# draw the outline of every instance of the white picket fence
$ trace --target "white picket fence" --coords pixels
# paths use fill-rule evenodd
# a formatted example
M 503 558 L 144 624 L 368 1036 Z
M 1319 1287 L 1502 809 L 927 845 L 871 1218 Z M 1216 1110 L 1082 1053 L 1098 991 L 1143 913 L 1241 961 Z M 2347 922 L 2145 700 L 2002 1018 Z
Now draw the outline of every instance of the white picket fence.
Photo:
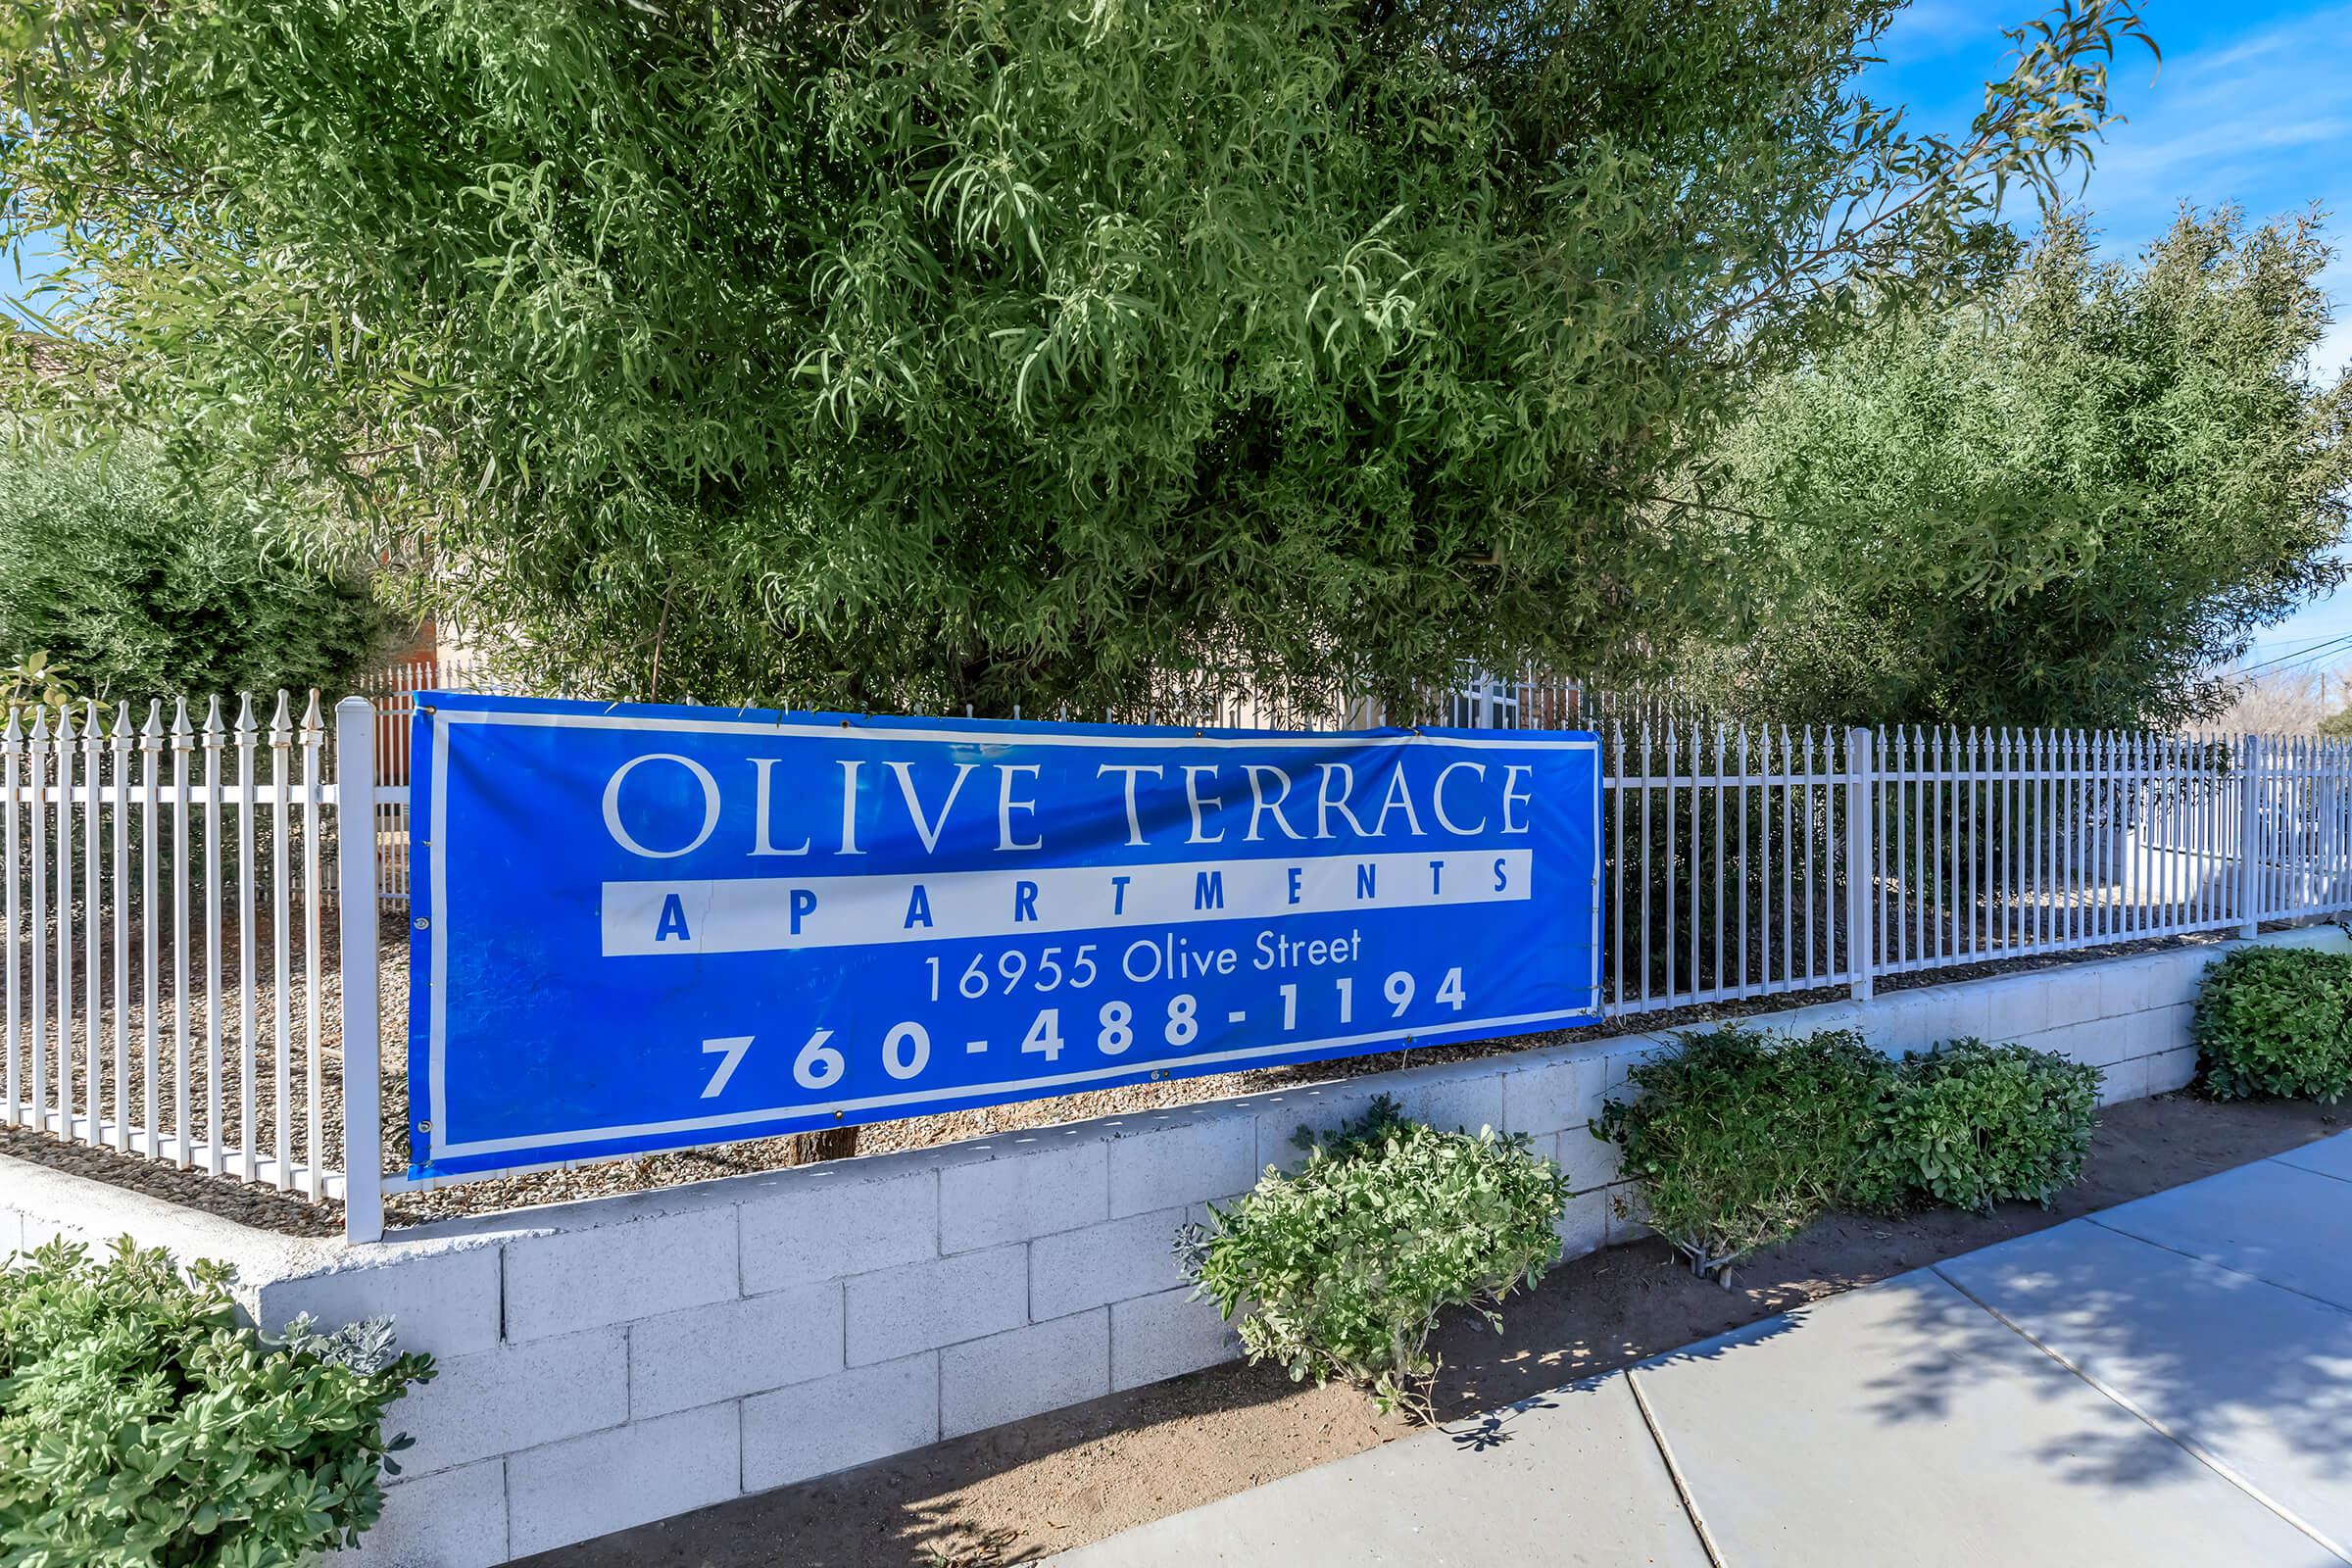
M 352 1235 L 380 1231 L 378 901 L 404 910 L 408 869 L 407 706 L 427 672 L 413 669 L 338 706 L 330 742 L 318 701 L 209 702 L 13 715 L 0 735 L 0 836 L 6 852 L 2 1121 L 66 1140 L 321 1199 L 345 1198 Z M 1839 986 L 1866 996 L 1881 977 L 2157 937 L 2336 915 L 2352 907 L 2352 746 L 2298 738 L 1967 730 L 1735 728 L 1663 722 L 1602 730 L 1603 1009 L 1617 1016 Z M 1470 693 L 1430 715 L 1492 727 L 1568 728 L 1599 706 L 1567 684 Z
M 298 708 L 283 691 L 265 725 L 248 697 L 227 716 L 217 697 L 192 717 L 188 705 L 71 709 L 9 714 L 0 741 L 0 832 L 6 857 L 2 1121 L 84 1144 L 322 1198 L 342 1195 L 340 1125 L 330 1125 L 328 1079 L 340 1079 L 338 973 L 325 953 L 335 788 L 325 777 L 328 749 L 317 693 Z M 372 911 L 366 950 L 373 962 Z

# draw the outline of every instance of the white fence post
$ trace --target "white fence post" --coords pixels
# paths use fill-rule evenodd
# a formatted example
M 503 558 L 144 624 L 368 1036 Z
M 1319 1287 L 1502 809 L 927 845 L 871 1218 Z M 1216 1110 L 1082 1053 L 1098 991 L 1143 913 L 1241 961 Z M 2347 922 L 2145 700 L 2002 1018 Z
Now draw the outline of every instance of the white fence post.
M 366 698 L 353 697 L 336 703 L 335 785 L 343 1089 L 345 1123 L 346 1240 L 353 1243 L 379 1241 L 383 1228 L 380 1130 L 380 1052 L 377 974 L 376 822 L 374 775 L 375 709 Z
M 2261 779 L 2263 760 L 2263 742 L 2258 735 L 2243 736 L 2240 758 L 2241 792 L 2239 832 L 2240 869 L 2237 893 L 2241 938 L 2252 939 L 2259 934 L 2261 915 Z
M 1847 730 L 1846 759 L 1845 914 L 1849 993 L 1854 1000 L 1869 1000 L 1874 994 L 1874 933 L 1872 927 L 1872 849 L 1877 831 L 1873 734 L 1868 728 L 1854 727 Z

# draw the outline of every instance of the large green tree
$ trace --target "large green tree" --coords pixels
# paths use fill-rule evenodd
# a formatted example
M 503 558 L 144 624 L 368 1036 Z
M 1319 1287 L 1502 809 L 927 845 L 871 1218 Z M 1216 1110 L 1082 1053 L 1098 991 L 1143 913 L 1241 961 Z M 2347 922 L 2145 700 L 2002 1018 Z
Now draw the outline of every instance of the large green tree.
M 2005 284 L 1960 309 L 1887 312 L 1862 335 L 1774 380 L 1725 447 L 1727 525 L 1749 534 L 1745 572 L 1770 605 L 1749 638 L 1697 659 L 1700 693 L 1734 709 L 1793 720 L 1950 722 L 2099 727 L 2173 726 L 2212 714 L 2231 691 L 2226 670 L 2258 628 L 2344 575 L 2334 556 L 2352 487 L 2352 373 L 2309 363 L 2329 319 L 2319 276 L 2330 256 L 2312 218 L 2252 227 L 2226 212 L 2184 215 L 2132 265 L 2098 262 L 2087 222 L 2074 216 L 2051 225 Z
M 1188 673 L 1315 706 L 1347 682 L 1384 694 L 1448 678 L 1459 661 L 1585 665 L 1721 606 L 1719 536 L 1679 484 L 1757 376 L 1850 326 L 1858 299 L 1939 293 L 1983 270 L 2002 190 L 2055 192 L 2106 118 L 2106 69 L 2118 39 L 2145 36 L 2126 0 L 2076 0 L 2019 34 L 2015 68 L 1960 137 L 1921 135 L 1858 94 L 1855 78 L 1900 0 L 7 0 L 0 242 L 43 235 L 66 263 L 46 309 L 91 368 L 20 412 L 56 437 L 101 423 L 162 430 L 192 472 L 238 467 L 297 515 L 358 519 L 464 618 L 516 629 L 572 690 L 873 706 L 1137 705 Z

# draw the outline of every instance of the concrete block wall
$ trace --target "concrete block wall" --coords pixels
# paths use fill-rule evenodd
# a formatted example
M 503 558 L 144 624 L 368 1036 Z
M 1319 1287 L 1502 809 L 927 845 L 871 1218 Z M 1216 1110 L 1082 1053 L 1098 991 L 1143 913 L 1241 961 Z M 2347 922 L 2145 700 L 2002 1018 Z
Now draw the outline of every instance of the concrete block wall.
M 326 1321 L 391 1314 L 405 1345 L 435 1353 L 440 1376 L 396 1406 L 393 1424 L 416 1437 L 379 1526 L 357 1555 L 367 1564 L 476 1568 L 1216 1364 L 1236 1354 L 1235 1340 L 1208 1304 L 1189 1300 L 1169 1247 L 1179 1225 L 1251 1186 L 1264 1166 L 1297 1164 L 1296 1129 L 1335 1127 L 1384 1093 L 1437 1124 L 1523 1132 L 1569 1171 L 1576 1193 L 1559 1227 L 1570 1256 L 1641 1234 L 1631 1191 L 1589 1125 L 1637 1061 L 1677 1044 L 1664 1034 L 1610 1037 L 966 1143 L 421 1227 L 365 1248 L 267 1235 L 119 1189 L 0 1157 L 0 1251 L 62 1232 L 99 1239 L 128 1231 L 146 1244 L 235 1261 L 245 1308 L 270 1329 L 305 1310 Z M 1965 1035 L 2017 1039 L 2102 1066 L 2109 1102 L 2181 1087 L 2194 1069 L 2187 1025 L 2198 976 L 2223 944 L 1897 992 L 1745 1020 L 1787 1033 L 1853 1026 L 1891 1054 Z M 2343 946 L 2342 933 L 2324 927 L 2263 940 Z

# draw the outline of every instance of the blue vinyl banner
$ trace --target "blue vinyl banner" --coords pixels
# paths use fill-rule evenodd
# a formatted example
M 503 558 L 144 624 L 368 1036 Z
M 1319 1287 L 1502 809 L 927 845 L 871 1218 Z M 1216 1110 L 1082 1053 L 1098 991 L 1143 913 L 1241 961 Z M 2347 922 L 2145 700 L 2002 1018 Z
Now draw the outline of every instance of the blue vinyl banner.
M 869 717 L 426 694 L 419 697 L 413 754 L 411 1126 L 414 1177 L 501 1170 L 886 1119 L 1132 1083 L 1594 1022 L 1598 999 L 1598 746 L 1590 734 L 1429 729 L 1309 733 Z

